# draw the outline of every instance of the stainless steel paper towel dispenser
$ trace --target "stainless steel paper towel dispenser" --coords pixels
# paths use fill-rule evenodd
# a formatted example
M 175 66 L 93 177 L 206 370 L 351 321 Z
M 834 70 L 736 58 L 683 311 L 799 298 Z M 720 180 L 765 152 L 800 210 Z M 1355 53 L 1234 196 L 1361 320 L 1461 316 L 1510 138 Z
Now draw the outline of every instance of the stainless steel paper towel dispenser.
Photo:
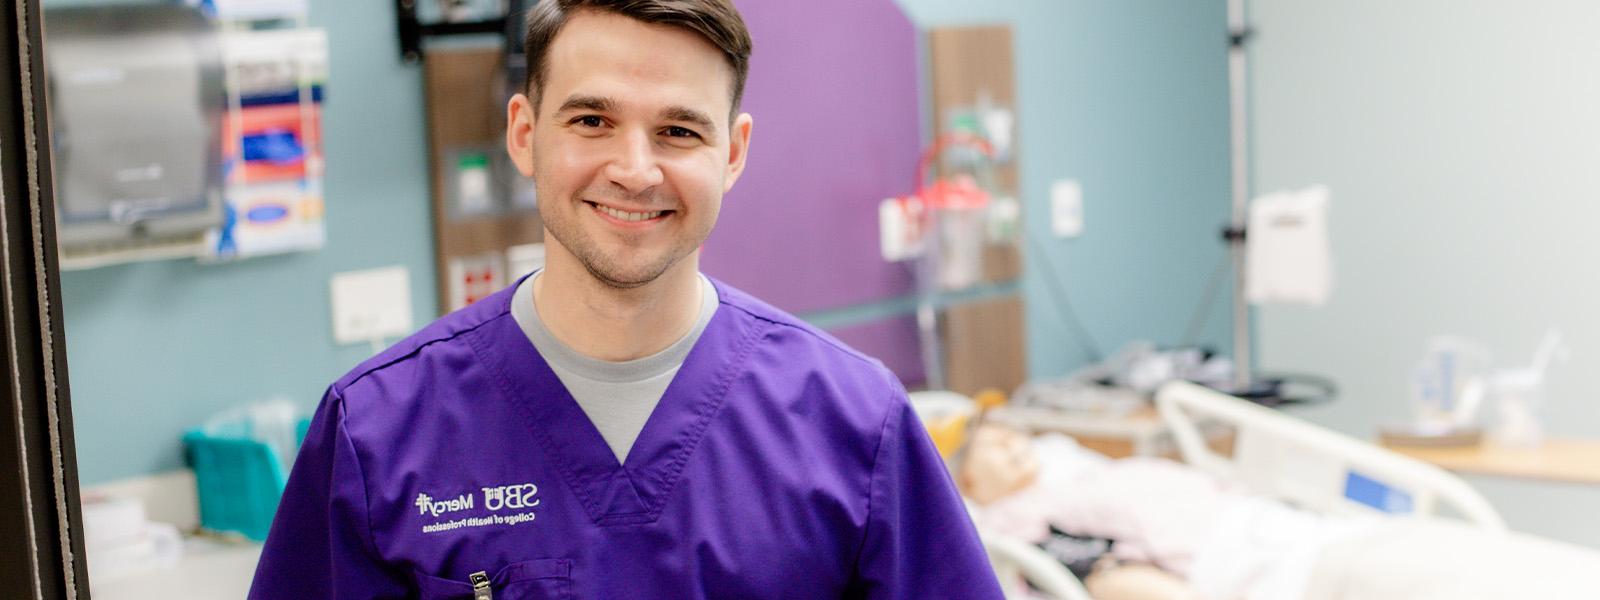
M 75 257 L 161 247 L 198 250 L 205 231 L 221 222 L 223 177 L 221 127 L 227 101 L 220 46 L 215 26 L 196 10 L 179 4 L 66 7 L 46 10 L 45 29 L 57 183 L 58 237 L 64 262 Z

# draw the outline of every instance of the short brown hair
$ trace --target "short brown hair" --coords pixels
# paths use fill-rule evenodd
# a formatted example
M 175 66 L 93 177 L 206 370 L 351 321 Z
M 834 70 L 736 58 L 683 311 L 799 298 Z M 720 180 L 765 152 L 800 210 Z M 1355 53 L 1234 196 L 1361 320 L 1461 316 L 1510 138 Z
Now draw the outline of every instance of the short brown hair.
M 593 10 L 614 13 L 647 23 L 679 27 L 697 33 L 722 51 L 734 74 L 731 95 L 733 113 L 737 113 L 741 101 L 753 44 L 749 33 L 739 13 L 730 0 L 536 0 L 536 4 L 526 13 L 527 28 L 524 43 L 527 73 L 524 88 L 531 94 L 536 112 L 542 96 L 542 89 L 548 74 L 546 60 L 547 50 L 559 31 L 576 10 Z

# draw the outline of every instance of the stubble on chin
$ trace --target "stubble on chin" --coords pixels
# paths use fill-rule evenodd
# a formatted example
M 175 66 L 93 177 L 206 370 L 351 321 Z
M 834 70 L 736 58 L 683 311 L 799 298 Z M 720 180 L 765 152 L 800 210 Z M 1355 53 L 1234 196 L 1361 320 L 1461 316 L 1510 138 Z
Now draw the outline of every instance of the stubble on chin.
M 658 257 L 651 262 L 628 273 L 626 267 L 617 263 L 617 257 L 607 255 L 595 240 L 573 222 L 547 222 L 546 226 L 550 233 L 584 268 L 594 280 L 607 287 L 620 290 L 636 289 L 654 282 L 687 254 L 679 248 L 672 248 L 666 255 Z
M 654 268 L 645 270 L 645 274 L 629 278 L 625 278 L 614 269 L 607 269 L 597 265 L 600 261 L 586 258 L 578 253 L 574 253 L 586 270 L 596 281 L 612 289 L 625 290 L 639 288 L 656 280 L 669 269 L 672 264 L 676 263 L 676 258 L 668 258 Z

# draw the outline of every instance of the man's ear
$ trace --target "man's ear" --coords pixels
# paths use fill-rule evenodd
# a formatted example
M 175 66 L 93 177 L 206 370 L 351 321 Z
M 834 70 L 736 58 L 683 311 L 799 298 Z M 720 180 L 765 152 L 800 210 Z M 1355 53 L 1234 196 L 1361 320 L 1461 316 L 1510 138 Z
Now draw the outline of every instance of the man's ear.
M 536 117 L 535 107 L 526 95 L 520 93 L 514 95 L 509 101 L 507 106 L 506 151 L 519 172 L 526 177 L 532 177 L 533 171 L 532 140 Z
M 729 192 L 745 168 L 753 126 L 753 117 L 748 113 L 741 113 L 733 122 L 730 131 L 730 140 L 727 170 L 725 176 L 724 193 Z

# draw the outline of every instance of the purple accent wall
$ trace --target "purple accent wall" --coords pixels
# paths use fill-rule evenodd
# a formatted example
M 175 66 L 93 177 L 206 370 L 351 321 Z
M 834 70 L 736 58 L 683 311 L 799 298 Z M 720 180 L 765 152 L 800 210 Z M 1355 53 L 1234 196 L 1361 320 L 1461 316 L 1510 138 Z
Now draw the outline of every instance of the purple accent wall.
M 918 334 L 915 318 L 910 316 L 882 320 L 830 331 L 835 336 L 852 347 L 883 362 L 909 388 L 926 382 L 926 372 L 920 356 Z
M 861 304 L 903 295 L 912 291 L 910 272 L 903 265 L 884 262 L 879 255 L 877 209 L 880 200 L 912 192 L 920 144 L 917 30 L 892 0 L 735 0 L 755 40 L 743 109 L 755 117 L 747 169 L 724 201 L 719 222 L 705 246 L 701 269 L 785 310 L 803 312 Z

